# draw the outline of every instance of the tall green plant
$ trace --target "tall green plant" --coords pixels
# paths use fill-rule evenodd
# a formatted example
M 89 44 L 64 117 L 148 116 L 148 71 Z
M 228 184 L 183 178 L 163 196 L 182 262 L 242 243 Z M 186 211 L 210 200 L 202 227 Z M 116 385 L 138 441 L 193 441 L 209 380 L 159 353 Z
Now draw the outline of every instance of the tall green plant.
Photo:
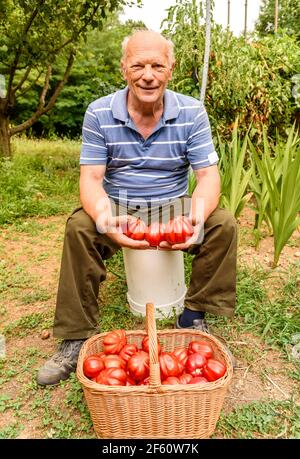
M 237 217 L 240 215 L 246 203 L 249 196 L 247 193 L 249 183 L 253 168 L 251 164 L 247 167 L 245 164 L 245 159 L 247 150 L 248 138 L 248 134 L 245 135 L 243 141 L 238 131 L 237 122 L 232 133 L 232 141 L 228 144 L 223 143 L 219 135 L 218 136 L 218 150 L 220 157 L 219 167 L 221 178 L 221 206 L 227 208 Z
M 264 204 L 260 209 L 261 213 L 260 219 L 266 219 L 271 225 L 274 238 L 274 252 L 273 267 L 277 266 L 281 252 L 300 222 L 298 214 L 300 210 L 300 140 L 294 126 L 292 126 L 285 144 L 277 143 L 275 150 L 275 154 L 271 156 L 271 150 L 265 131 L 264 134 L 264 150 L 262 156 L 259 155 L 251 142 L 249 141 L 251 150 L 259 176 L 259 181 L 266 187 L 268 194 L 264 196 Z

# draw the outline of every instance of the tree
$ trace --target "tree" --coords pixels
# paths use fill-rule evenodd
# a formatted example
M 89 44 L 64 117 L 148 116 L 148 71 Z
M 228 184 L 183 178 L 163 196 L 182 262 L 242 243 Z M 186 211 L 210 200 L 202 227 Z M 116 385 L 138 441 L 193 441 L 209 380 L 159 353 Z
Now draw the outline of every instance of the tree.
M 118 18 L 114 13 L 106 22 L 103 30 L 95 29 L 88 32 L 85 41 L 78 52 L 69 78 L 53 108 L 39 119 L 29 131 L 35 136 L 48 136 L 56 135 L 64 137 L 77 138 L 81 135 L 82 122 L 85 110 L 91 101 L 111 93 L 125 86 L 125 82 L 120 70 L 121 44 L 126 35 L 130 35 L 133 30 L 147 28 L 143 22 L 127 20 L 123 25 Z M 11 123 L 19 124 L 32 113 L 35 107 L 35 98 L 39 87 L 35 84 L 24 96 L 20 96 L 18 100 L 18 109 L 11 112 Z M 53 67 L 52 76 L 54 85 L 62 78 L 64 71 L 64 62 L 62 57 Z M 109 52 L 106 51 L 109 42 Z
M 40 117 L 52 108 L 68 79 L 71 72 L 76 54 L 90 28 L 102 28 L 103 24 L 109 13 L 126 4 L 126 0 L 70 0 L 66 1 L 52 0 L 8 0 L 0 2 L 0 74 L 4 75 L 6 82 L 6 90 L 0 92 L 0 156 L 7 156 L 11 155 L 10 146 L 10 137 L 31 127 Z M 26 93 L 35 85 L 39 87 L 35 110 L 30 117 L 14 127 L 10 123 L 11 111 L 17 107 L 18 98 Z M 52 74 L 54 65 L 59 61 L 65 66 L 61 78 L 54 83 Z
M 295 35 L 299 42 L 300 38 L 300 30 L 299 26 L 300 22 L 300 13 L 299 0 L 278 0 L 278 28 L 283 29 L 290 35 Z M 275 24 L 276 22 L 274 17 L 275 13 L 275 4 L 276 0 L 263 0 L 263 2 L 260 11 L 259 17 L 256 23 L 256 30 L 262 36 L 266 35 L 270 33 L 274 33 Z

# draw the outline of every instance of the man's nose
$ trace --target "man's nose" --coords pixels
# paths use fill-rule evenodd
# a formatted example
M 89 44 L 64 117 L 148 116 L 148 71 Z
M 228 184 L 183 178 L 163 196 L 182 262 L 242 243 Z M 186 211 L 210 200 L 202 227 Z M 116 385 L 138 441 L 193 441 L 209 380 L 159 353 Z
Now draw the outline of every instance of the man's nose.
M 153 70 L 151 65 L 149 64 L 145 65 L 145 66 L 143 74 L 143 78 L 146 80 L 152 80 L 153 78 Z

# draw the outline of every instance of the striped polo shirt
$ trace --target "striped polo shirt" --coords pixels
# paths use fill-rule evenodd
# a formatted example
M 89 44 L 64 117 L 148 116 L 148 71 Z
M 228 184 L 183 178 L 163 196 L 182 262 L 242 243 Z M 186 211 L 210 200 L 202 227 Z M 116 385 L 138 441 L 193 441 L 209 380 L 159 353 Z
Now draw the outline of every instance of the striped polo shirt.
M 83 138 L 80 161 L 80 165 L 107 165 L 103 185 L 106 193 L 118 203 L 144 206 L 150 203 L 156 204 L 185 195 L 188 190 L 188 173 L 190 164 L 194 170 L 217 164 L 218 156 L 214 148 L 209 121 L 205 108 L 197 99 L 165 89 L 163 115 L 149 137 L 145 140 L 138 131 L 128 113 L 127 106 L 127 99 L 128 87 L 112 94 L 98 99 L 89 105 L 85 114 L 82 133 Z

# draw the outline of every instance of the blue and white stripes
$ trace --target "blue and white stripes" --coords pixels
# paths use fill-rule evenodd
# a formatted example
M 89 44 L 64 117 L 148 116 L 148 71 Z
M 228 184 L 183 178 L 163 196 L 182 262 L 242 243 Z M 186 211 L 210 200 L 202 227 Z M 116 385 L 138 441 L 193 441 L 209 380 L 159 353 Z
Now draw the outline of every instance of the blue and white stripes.
M 163 201 L 181 196 L 187 192 L 189 164 L 194 170 L 218 163 L 218 156 L 214 149 L 209 122 L 204 106 L 196 99 L 166 89 L 164 100 L 164 114 L 150 136 L 145 140 L 139 133 L 128 114 L 126 102 L 128 87 L 111 95 L 99 99 L 90 104 L 85 115 L 82 133 L 83 138 L 80 161 L 80 165 L 106 165 L 104 187 L 109 196 L 117 200 L 134 202 L 138 203 Z

